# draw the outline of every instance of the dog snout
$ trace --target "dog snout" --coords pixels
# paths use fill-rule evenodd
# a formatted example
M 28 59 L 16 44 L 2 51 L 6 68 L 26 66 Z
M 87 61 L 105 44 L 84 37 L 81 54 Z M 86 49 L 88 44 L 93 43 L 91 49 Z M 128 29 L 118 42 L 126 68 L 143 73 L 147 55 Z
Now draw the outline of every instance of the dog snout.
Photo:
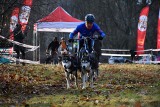
M 81 67 L 84 69 L 87 67 L 83 66 Z

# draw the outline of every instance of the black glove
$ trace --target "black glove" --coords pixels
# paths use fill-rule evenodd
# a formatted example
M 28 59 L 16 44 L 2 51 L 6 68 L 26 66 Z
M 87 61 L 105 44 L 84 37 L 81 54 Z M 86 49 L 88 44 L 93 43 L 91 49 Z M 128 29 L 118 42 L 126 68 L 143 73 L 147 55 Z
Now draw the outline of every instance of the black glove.
M 103 40 L 103 37 L 101 36 L 98 37 L 99 40 Z
M 70 43 L 74 41 L 73 39 L 69 39 L 68 42 L 70 42 Z

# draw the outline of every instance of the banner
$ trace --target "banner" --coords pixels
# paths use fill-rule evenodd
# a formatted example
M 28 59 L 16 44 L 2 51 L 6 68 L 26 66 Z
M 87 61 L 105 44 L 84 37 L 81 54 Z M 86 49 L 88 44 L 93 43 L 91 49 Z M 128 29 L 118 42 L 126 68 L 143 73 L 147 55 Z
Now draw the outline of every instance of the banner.
M 157 49 L 160 49 L 160 8 L 159 10 L 159 14 L 158 23 L 157 36 Z
M 19 22 L 22 26 L 22 32 L 24 32 L 28 23 L 28 21 L 31 9 L 32 4 L 32 0 L 24 0 L 23 2 L 23 6 L 21 8 L 19 16 Z
M 15 10 L 12 11 L 10 22 L 10 39 L 13 40 L 14 40 L 14 36 L 13 31 L 16 27 L 16 25 L 18 22 L 19 8 L 17 7 L 13 9 Z
M 9 38 L 12 40 L 14 40 L 14 36 L 13 31 L 16 27 L 16 25 L 18 22 L 19 8 L 17 7 L 15 7 L 12 12 L 10 22 L 10 34 Z M 13 47 L 12 47 L 9 52 L 9 54 L 12 54 L 13 52 Z
M 144 45 L 146 34 L 147 26 L 148 16 L 149 10 L 149 6 L 147 6 L 143 8 L 140 14 L 138 25 L 137 36 L 137 52 L 138 50 L 137 55 L 142 54 L 145 52 L 141 50 L 144 50 Z

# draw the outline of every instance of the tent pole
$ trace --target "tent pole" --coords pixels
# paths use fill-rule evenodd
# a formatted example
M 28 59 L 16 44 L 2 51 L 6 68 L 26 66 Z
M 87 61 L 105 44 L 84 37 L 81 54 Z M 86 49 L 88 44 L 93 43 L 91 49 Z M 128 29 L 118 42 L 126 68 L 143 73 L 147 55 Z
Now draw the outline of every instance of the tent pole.
M 38 44 L 39 48 L 39 63 L 40 61 L 40 38 L 38 39 L 39 41 L 39 46 Z M 38 55 L 37 56 L 38 58 Z
M 35 33 L 37 32 L 33 31 L 33 46 L 35 46 Z M 37 50 L 33 51 L 33 61 L 35 61 L 35 51 Z
M 33 46 L 38 46 L 37 43 L 37 31 L 36 29 L 33 33 Z M 34 51 L 33 52 L 33 61 L 37 61 L 37 50 L 36 50 Z
M 35 38 L 36 46 L 38 46 L 37 43 L 38 39 L 37 41 L 38 38 L 37 37 L 37 32 L 36 30 Z M 38 51 L 36 49 L 35 54 L 35 59 L 37 62 L 38 57 L 37 59 L 37 55 Z M 39 48 L 40 48 L 40 47 L 39 46 Z

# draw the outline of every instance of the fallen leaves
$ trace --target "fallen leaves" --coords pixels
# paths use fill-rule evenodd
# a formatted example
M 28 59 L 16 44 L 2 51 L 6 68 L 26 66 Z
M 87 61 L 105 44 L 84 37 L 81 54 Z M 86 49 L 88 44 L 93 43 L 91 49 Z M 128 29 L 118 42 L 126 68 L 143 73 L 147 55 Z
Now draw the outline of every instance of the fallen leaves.
M 14 100 L 10 100 L 10 102 L 14 102 L 19 103 L 23 101 L 24 101 L 24 99 L 30 98 L 43 94 L 44 96 L 47 95 L 53 95 L 53 98 L 54 97 L 60 94 L 66 95 L 67 94 L 73 95 L 77 95 L 75 98 L 69 99 L 70 98 L 65 96 L 61 98 L 59 102 L 60 106 L 62 106 L 68 102 L 68 99 L 71 103 L 75 104 L 78 103 L 77 107 L 78 106 L 90 104 L 92 104 L 95 106 L 105 106 L 113 102 L 113 97 L 116 97 L 117 100 L 123 96 L 119 94 L 116 93 L 120 93 L 125 91 L 126 90 L 130 90 L 142 96 L 144 95 L 146 96 L 153 93 L 151 90 L 151 87 L 154 91 L 158 87 L 160 87 L 160 75 L 159 73 L 160 69 L 158 66 L 152 65 L 128 65 L 130 64 L 124 65 L 107 65 L 104 64 L 100 65 L 100 74 L 98 80 L 95 85 L 96 87 L 93 89 L 88 88 L 85 90 L 74 89 L 68 90 L 65 89 L 66 83 L 64 74 L 63 69 L 64 68 L 60 66 L 48 65 L 28 65 L 24 66 L 16 65 L 0 65 L 0 93 L 2 96 L 6 96 L 10 98 L 11 99 L 16 99 Z M 139 107 L 141 104 L 141 102 L 127 100 L 128 102 L 132 102 L 135 107 Z M 59 104 L 51 101 L 51 106 L 55 107 Z M 81 85 L 81 81 L 79 77 L 79 85 Z M 121 106 L 126 106 L 126 104 L 122 104 Z M 6 102 L 4 101 L 2 100 L 2 102 Z M 0 100 L 2 99 L 1 97 Z

